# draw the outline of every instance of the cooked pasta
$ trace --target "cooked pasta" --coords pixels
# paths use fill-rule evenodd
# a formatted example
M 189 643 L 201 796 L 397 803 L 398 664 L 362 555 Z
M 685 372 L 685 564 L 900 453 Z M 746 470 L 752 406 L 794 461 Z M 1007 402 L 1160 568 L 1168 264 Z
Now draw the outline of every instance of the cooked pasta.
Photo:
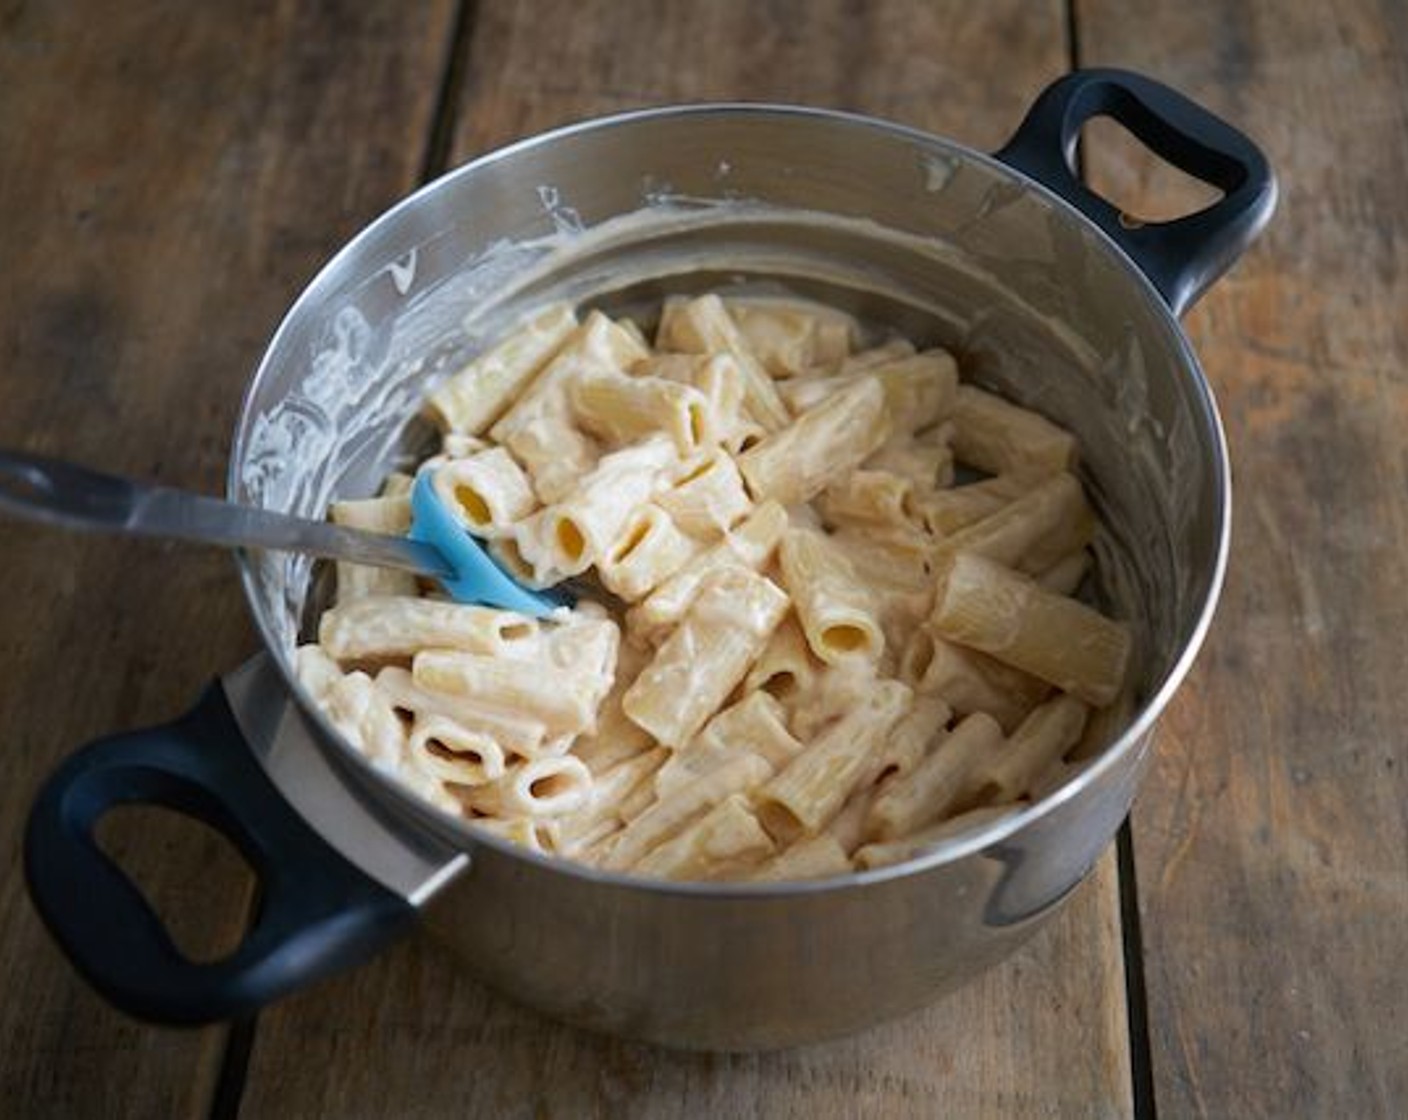
M 833 876 L 907 860 L 1015 812 L 1065 781 L 1116 726 L 1131 650 L 1130 630 L 1074 597 L 1087 583 L 1097 519 L 1076 473 L 1076 439 L 1049 418 L 966 384 L 951 353 L 869 334 L 849 314 L 805 300 L 711 295 L 666 301 L 653 337 L 634 322 L 553 306 L 534 316 L 430 392 L 425 411 L 443 432 L 437 454 L 421 464 L 442 502 L 514 577 L 536 588 L 575 578 L 578 603 L 543 619 L 448 599 L 404 573 L 339 564 L 337 596 L 293 661 L 301 683 L 335 729 L 379 769 L 498 840 L 629 875 L 767 881 Z M 378 496 L 334 503 L 338 523 L 404 533 L 413 477 L 392 474 Z

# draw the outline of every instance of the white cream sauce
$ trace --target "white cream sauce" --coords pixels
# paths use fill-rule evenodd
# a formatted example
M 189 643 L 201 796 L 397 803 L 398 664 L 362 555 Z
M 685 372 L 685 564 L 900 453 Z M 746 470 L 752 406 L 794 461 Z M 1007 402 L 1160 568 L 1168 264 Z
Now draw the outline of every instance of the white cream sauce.
M 405 305 L 376 330 L 351 301 L 337 311 L 298 388 L 254 420 L 240 477 L 250 501 L 318 517 L 357 469 L 390 465 L 425 392 L 536 306 L 559 299 L 578 305 L 667 276 L 682 284 L 692 275 L 778 276 L 780 283 L 755 283 L 752 289 L 787 292 L 789 285 L 810 281 L 874 295 L 935 322 L 949 343 L 1021 369 L 1057 369 L 1062 374 L 1009 386 L 1023 402 L 1064 419 L 1075 418 L 1082 447 L 1116 447 L 1123 458 L 1139 462 L 1117 485 L 1142 485 L 1144 500 L 1186 519 L 1197 499 L 1202 467 L 1187 460 L 1199 447 L 1187 411 L 1177 409 L 1172 432 L 1158 424 L 1148 404 L 1154 369 L 1132 327 L 1115 347 L 1101 354 L 1060 310 L 1080 296 L 1052 287 L 1053 311 L 1038 310 L 970 253 L 945 240 L 890 229 L 867 219 L 776 208 L 749 200 L 692 198 L 674 194 L 667 183 L 646 181 L 640 209 L 589 227 L 556 186 L 541 185 L 536 192 L 554 227 L 552 234 L 527 241 L 498 241 L 443 280 L 430 277 L 419 248 L 380 269 Z M 1182 571 L 1176 587 L 1130 563 L 1130 557 L 1169 549 L 1167 518 L 1152 517 L 1141 530 L 1096 542 L 1107 596 L 1137 618 L 1149 594 L 1183 597 L 1192 574 Z M 837 236 L 865 243 L 989 293 L 985 305 L 967 316 L 921 295 L 859 259 L 836 257 Z M 291 644 L 310 569 L 306 558 L 269 554 L 264 586 L 282 591 L 284 609 L 275 611 Z M 1090 255 L 1064 215 L 1051 213 L 1045 242 L 1023 248 L 1033 267 L 1054 270 L 1056 257 L 1070 257 L 1072 274 L 1083 279 Z M 1028 197 L 1019 186 L 998 183 L 981 198 L 973 223 Z M 955 170 L 939 161 L 920 169 L 930 190 L 948 189 Z M 759 235 L 780 228 L 789 232 L 786 245 Z M 1156 613 L 1164 618 L 1180 614 L 1166 605 Z M 1106 407 L 1089 407 L 1094 392 Z M 808 241 L 833 247 L 809 251 Z

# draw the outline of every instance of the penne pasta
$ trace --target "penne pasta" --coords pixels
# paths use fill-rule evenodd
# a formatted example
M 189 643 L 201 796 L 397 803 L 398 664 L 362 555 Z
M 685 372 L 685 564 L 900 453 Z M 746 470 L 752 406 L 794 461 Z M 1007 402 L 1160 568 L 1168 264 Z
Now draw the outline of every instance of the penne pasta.
M 1040 777 L 1078 743 L 1087 723 L 1089 707 L 1071 695 L 1061 695 L 1034 709 L 1011 735 L 1004 749 L 982 764 L 975 780 L 977 801 L 1003 805 L 1030 793 Z
M 610 688 L 618 635 L 613 623 L 597 627 L 560 630 L 543 643 L 544 655 L 534 659 L 509 660 L 488 655 L 449 650 L 423 649 L 412 660 L 412 680 L 423 689 L 462 698 L 486 709 L 527 712 L 544 725 L 549 735 L 588 732 L 595 726 L 598 707 Z
M 801 375 L 812 365 L 816 323 L 814 318 L 794 309 L 765 307 L 734 299 L 724 300 L 730 315 L 750 350 L 772 378 L 789 378 Z
M 623 825 L 628 825 L 653 805 L 657 801 L 658 795 L 655 785 L 655 781 L 651 780 L 634 787 L 618 806 L 618 815 Z M 660 748 L 667 756 L 671 753 L 668 748 Z M 600 854 L 605 855 L 604 851 Z
M 838 372 L 843 375 L 859 373 L 912 356 L 916 353 L 916 348 L 908 340 L 900 338 L 892 338 L 881 344 L 858 352 L 846 358 Z
M 440 460 L 461 459 L 489 449 L 493 446 L 482 438 L 452 431 L 446 431 L 441 434 Z M 400 472 L 394 472 L 383 487 L 383 492 L 386 496 L 409 495 L 413 486 L 414 476 Z M 425 467 L 423 462 L 421 469 Z
M 655 777 L 657 796 L 665 797 L 705 775 L 715 767 L 742 754 L 753 754 L 764 759 L 773 769 L 781 769 L 800 753 L 804 747 L 787 729 L 781 706 L 767 694 L 754 692 L 719 713 L 683 748 L 675 752 Z
M 751 420 L 743 419 L 723 442 L 723 448 L 736 457 L 758 445 L 767 434 L 766 429 Z
M 836 815 L 867 768 L 871 753 L 880 747 L 909 706 L 913 695 L 909 689 L 895 681 L 880 681 L 856 706 L 818 736 L 816 740 L 757 792 L 758 816 L 764 827 L 779 843 L 792 843 L 803 835 L 815 835 Z
M 705 777 L 678 790 L 672 796 L 656 800 L 630 822 L 614 839 L 602 862 L 605 869 L 620 871 L 630 869 L 656 846 L 673 836 L 732 794 L 758 785 L 772 772 L 768 763 L 754 755 L 743 754 L 710 771 Z
M 634 319 L 627 317 L 619 317 L 615 321 L 618 326 L 631 337 L 634 342 L 644 351 L 649 352 L 650 348 L 650 342 L 644 328 Z M 640 362 L 636 362 L 632 366 L 632 371 Z
M 672 441 L 679 457 L 690 456 L 717 438 L 718 425 L 713 418 L 709 401 L 697 388 L 667 380 L 602 371 L 575 380 L 570 386 L 569 395 L 577 422 L 584 430 L 616 447 L 663 433 Z
M 521 817 L 494 818 L 488 817 L 477 817 L 472 822 L 477 828 L 533 852 L 544 855 L 552 854 L 561 850 L 554 821 Z
M 938 587 L 931 624 L 937 634 L 972 647 L 1100 707 L 1113 701 L 1121 689 L 1128 664 L 1131 640 L 1127 627 L 1074 600 L 1046 592 L 1031 579 L 971 553 L 957 553 L 937 575 Z
M 864 828 L 870 806 L 879 792 L 874 784 L 868 780 L 868 775 L 864 775 L 841 808 L 828 824 L 820 835 L 831 838 L 848 855 L 854 853 L 864 840 Z
M 798 881 L 833 877 L 850 871 L 853 865 L 846 851 L 834 837 L 824 833 L 817 836 L 805 838 L 790 846 L 755 870 L 750 877 L 756 881 Z
M 989 516 L 953 534 L 939 544 L 937 554 L 938 559 L 960 552 L 968 552 L 1027 573 L 1041 572 L 1071 553 L 1084 549 L 1092 538 L 1095 526 L 1094 515 L 1086 501 L 1079 481 L 1070 473 L 1062 472 L 1048 478 Z
M 600 457 L 601 449 L 597 442 L 580 431 L 564 412 L 547 412 L 507 439 L 514 455 L 528 469 L 536 496 L 541 503 L 548 505 L 565 499 L 584 475 L 591 471 Z
M 751 417 L 770 432 L 787 425 L 789 416 L 770 379 L 733 321 L 721 299 L 715 295 L 706 295 L 690 301 L 666 301 L 656 342 L 663 348 L 692 353 L 723 353 L 735 362 L 741 374 L 744 406 Z
M 683 464 L 681 472 L 669 488 L 661 492 L 656 500 L 679 528 L 701 540 L 716 539 L 743 518 L 754 507 L 745 490 L 742 477 L 732 457 L 725 452 L 715 450 Z
M 399 666 L 388 666 L 376 674 L 375 685 L 397 714 L 410 721 L 425 715 L 441 715 L 466 728 L 483 732 L 498 741 L 508 754 L 524 757 L 535 757 L 544 752 L 548 740 L 547 727 L 541 720 L 519 712 L 506 712 L 464 697 L 435 692 L 417 684 L 409 670 Z
M 318 644 L 306 644 L 296 648 L 293 659 L 295 676 L 316 703 L 323 703 L 330 689 L 344 674 L 334 658 Z
M 871 807 L 866 822 L 866 833 L 870 838 L 885 841 L 897 839 L 937 820 L 954 810 L 966 807 L 964 803 L 973 796 L 976 777 L 987 758 L 1002 746 L 1001 729 L 994 720 L 981 712 L 964 718 L 910 773 L 893 777 L 879 793 Z
M 744 378 L 737 361 L 727 354 L 692 355 L 658 354 L 635 367 L 633 373 L 637 376 L 653 376 L 692 387 L 703 393 L 708 403 L 713 438 L 724 444 L 731 444 L 754 426 L 744 414 Z
M 653 738 L 626 716 L 622 708 L 623 695 L 649 660 L 648 652 L 623 642 L 619 648 L 614 679 L 609 691 L 599 707 L 596 727 L 576 740 L 572 751 L 586 763 L 595 776 L 625 760 L 645 753 L 655 746 Z
M 795 613 L 787 615 L 775 631 L 745 680 L 745 691 L 752 694 L 765 693 L 785 702 L 810 691 L 813 687 L 822 664 L 812 653 Z
M 489 735 L 465 728 L 447 717 L 432 713 L 417 718 L 411 730 L 408 742 L 408 753 L 414 766 L 436 780 L 468 786 L 481 785 L 501 778 L 505 771 L 505 754 L 499 743 Z
M 874 599 L 877 617 L 884 637 L 884 649 L 880 663 L 887 674 L 892 674 L 899 656 L 932 609 L 933 595 L 931 544 L 926 537 L 907 531 L 891 531 L 890 527 L 874 527 L 865 532 L 858 526 L 847 526 L 830 536 L 829 541 L 851 564 L 857 578 L 867 586 Z
M 528 515 L 538 504 L 528 476 L 502 447 L 494 447 L 463 458 L 450 460 L 435 470 L 433 486 L 443 505 L 454 513 L 470 532 L 480 537 L 500 537 L 512 534 L 513 523 Z
M 726 533 L 721 541 L 706 551 L 697 555 L 661 584 L 636 608 L 627 614 L 627 629 L 633 634 L 648 636 L 678 622 L 685 614 L 708 579 L 731 567 L 757 571 L 769 562 L 789 523 L 786 511 L 775 502 L 761 503 L 732 533 Z
M 408 532 L 411 522 L 411 511 L 408 497 L 401 495 L 333 502 L 329 517 L 336 525 L 393 535 L 403 535 Z M 417 588 L 415 577 L 411 572 L 336 561 L 336 599 L 339 604 L 352 600 L 374 595 L 414 595 Z
M 928 755 L 936 744 L 946 733 L 946 725 L 954 712 L 938 697 L 915 695 L 909 710 L 893 729 L 880 749 L 875 752 L 870 768 L 863 777 L 863 785 L 869 785 L 893 778 L 902 778 L 912 772 Z
M 675 879 L 704 879 L 737 874 L 773 853 L 775 846 L 750 809 L 744 796 L 735 793 L 719 803 L 671 839 L 654 848 L 633 868 L 637 873 Z
M 823 535 L 808 529 L 794 529 L 785 534 L 779 546 L 779 563 L 784 585 L 792 598 L 800 624 L 811 650 L 822 661 L 833 665 L 849 659 L 877 661 L 884 649 L 884 636 L 877 616 L 873 596 L 857 576 L 846 556 Z
M 807 692 L 799 694 L 789 707 L 789 727 L 795 736 L 804 742 L 810 742 L 823 730 L 861 702 L 877 683 L 876 665 L 865 661 L 851 660 L 835 666 L 824 666 Z
M 779 391 L 788 407 L 795 413 L 807 411 L 872 377 L 880 382 L 892 430 L 898 436 L 911 440 L 920 430 L 936 426 L 952 414 L 956 402 L 958 383 L 956 361 L 946 352 L 936 350 L 922 353 L 900 353 L 863 365 L 853 365 L 845 373 L 835 376 L 806 378 L 784 384 Z
M 335 602 L 340 605 L 358 599 L 376 596 L 393 595 L 414 595 L 418 588 L 414 574 L 405 570 L 375 567 L 344 561 L 335 561 L 336 589 Z
M 450 432 L 478 435 L 496 421 L 565 343 L 576 327 L 576 315 L 565 305 L 554 305 L 530 319 L 497 345 L 477 357 L 433 392 L 427 402 L 429 412 Z
M 911 518 L 918 519 L 919 512 L 918 501 L 941 488 L 951 487 L 955 470 L 950 437 L 953 425 L 943 424 L 916 435 L 902 432 L 895 433 L 863 464 L 867 469 L 888 472 L 909 480 L 915 492 L 906 511 Z
M 836 366 L 849 355 L 852 339 L 859 337 L 860 327 L 853 317 L 821 304 L 768 297 L 741 298 L 732 296 L 724 302 L 750 349 L 773 378 L 789 378 L 802 376 L 814 368 Z
M 388 498 L 408 497 L 412 490 L 415 477 L 404 472 L 392 471 L 384 480 L 381 489 L 381 497 Z M 442 438 L 442 445 L 444 439 L 452 438 L 447 435 Z M 457 437 L 467 440 L 473 437 Z
M 960 715 L 983 712 L 993 717 L 1005 731 L 1010 731 L 1051 692 L 1051 686 L 1042 680 L 974 650 L 961 647 L 937 636 L 926 626 L 914 631 L 900 660 L 899 677 L 921 694 L 940 697 Z
M 974 523 L 985 519 L 1028 491 L 1039 482 L 1041 477 L 1014 473 L 999 475 L 977 482 L 916 496 L 914 504 L 918 518 L 933 535 L 943 539 Z
M 665 748 L 654 748 L 624 759 L 607 769 L 594 773 L 589 796 L 580 806 L 558 818 L 559 838 L 564 851 L 575 854 L 619 830 L 624 822 L 622 808 L 639 788 L 649 797 L 653 797 L 653 776 L 670 754 Z
M 513 436 L 528 430 L 546 415 L 570 415 L 569 388 L 575 380 L 603 373 L 622 372 L 647 356 L 648 352 L 630 333 L 599 312 L 592 312 L 584 323 L 570 333 L 551 361 L 542 366 L 490 430 L 490 439 L 515 451 Z
M 868 870 L 905 862 L 924 854 L 943 842 L 957 837 L 965 833 L 987 827 L 1020 811 L 1020 805 L 973 809 L 899 839 L 868 844 L 860 848 L 854 855 L 854 864 L 857 869 Z
M 539 499 L 546 505 L 564 498 L 594 466 L 600 451 L 595 441 L 577 428 L 568 393 L 572 382 L 595 374 L 621 372 L 647 353 L 630 334 L 596 311 L 562 345 L 555 357 L 535 377 L 490 430 L 490 437 L 509 451 L 528 471 Z
M 403 596 L 375 596 L 340 605 L 325 612 L 319 622 L 319 644 L 334 658 L 353 661 L 377 661 L 408 657 L 425 647 L 463 651 L 514 658 L 531 657 L 538 647 L 539 629 L 536 621 L 518 613 L 488 607 Z
M 646 504 L 636 508 L 622 530 L 620 536 L 596 562 L 597 571 L 606 589 L 628 602 L 639 600 L 681 569 L 699 550 L 699 543 L 678 529 L 673 518 L 660 505 Z
M 930 350 L 874 365 L 865 370 L 865 375 L 874 376 L 880 381 L 894 430 L 911 435 L 936 424 L 952 415 L 956 404 L 958 389 L 958 374 L 957 363 L 951 354 L 941 350 Z
M 1092 563 L 1089 551 L 1083 548 L 1060 559 L 1035 575 L 1036 582 L 1045 590 L 1057 595 L 1074 596 L 1083 583 L 1091 568 Z
M 794 416 L 817 406 L 843 389 L 854 386 L 860 379 L 859 375 L 845 376 L 805 377 L 778 383 L 777 390 L 785 405 Z
M 545 551 L 535 540 L 542 527 L 542 510 L 515 525 L 515 536 L 490 539 L 486 549 L 497 565 L 513 579 L 524 586 L 537 589 L 551 588 L 567 578 L 566 573 L 554 569 Z M 530 552 L 537 562 L 537 566 L 526 558 L 520 540 L 528 540 Z
M 827 524 L 831 526 L 858 525 L 888 525 L 909 527 L 911 518 L 914 484 L 912 479 L 881 469 L 857 469 L 840 481 L 827 487 L 818 498 L 817 506 Z
M 786 595 L 768 579 L 742 568 L 727 568 L 710 578 L 681 622 L 623 697 L 623 707 L 628 717 L 666 746 L 680 747 L 694 735 L 743 678 L 783 616 L 788 603 Z
M 389 767 L 400 761 L 406 742 L 405 730 L 389 701 L 377 689 L 373 681 L 366 673 L 354 671 L 331 682 L 324 694 L 324 705 L 331 722 L 346 737 L 373 763 Z
M 668 440 L 654 439 L 605 455 L 563 500 L 545 509 L 537 523 L 539 532 L 519 536 L 519 549 L 539 573 L 550 570 L 571 575 L 579 574 L 606 555 L 624 537 L 627 525 L 636 508 L 654 495 L 664 485 L 668 472 L 678 461 Z
M 972 386 L 960 386 L 956 394 L 953 410 L 954 429 L 953 448 L 958 460 L 978 469 L 994 474 L 1013 472 L 1044 475 L 1074 468 L 1077 455 L 1076 441 L 1072 435 L 1037 413 L 1011 403 L 998 396 Z
M 513 766 L 497 780 L 460 791 L 459 796 L 473 811 L 491 816 L 535 819 L 564 816 L 583 806 L 589 798 L 592 782 L 590 772 L 580 760 L 569 755 L 532 759 Z
M 875 378 L 866 376 L 805 412 L 788 426 L 767 436 L 738 458 L 738 465 L 755 500 L 774 499 L 785 506 L 807 501 L 857 467 L 889 436 L 890 425 L 882 389 Z
M 849 523 L 841 525 L 827 539 L 849 561 L 857 576 L 874 591 L 883 594 L 890 591 L 917 593 L 927 602 L 932 596 L 932 567 L 933 543 L 928 537 L 902 526 Z

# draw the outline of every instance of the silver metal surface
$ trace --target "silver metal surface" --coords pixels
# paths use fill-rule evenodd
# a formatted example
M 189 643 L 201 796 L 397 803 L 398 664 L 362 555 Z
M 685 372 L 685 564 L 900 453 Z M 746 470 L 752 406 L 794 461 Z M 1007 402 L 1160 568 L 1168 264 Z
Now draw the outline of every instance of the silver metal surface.
M 468 866 L 468 854 L 427 834 L 408 833 L 354 783 L 348 781 L 331 756 L 315 747 L 309 729 L 267 654 L 259 654 L 221 678 L 221 685 L 244 738 L 282 795 L 339 853 L 389 889 L 419 905 Z
M 425 805 L 341 741 L 292 678 L 290 655 L 309 592 L 307 564 L 288 556 L 245 557 L 244 580 L 257 622 L 313 733 L 290 750 L 326 756 L 389 821 L 386 844 L 413 844 L 432 836 L 473 857 L 428 903 L 425 917 L 478 975 L 529 1004 L 588 1026 L 677 1045 L 732 1049 L 784 1045 L 844 1032 L 929 1001 L 1008 953 L 1067 898 L 1114 836 L 1147 764 L 1150 732 L 1201 643 L 1222 581 L 1230 510 L 1226 453 L 1212 396 L 1176 322 L 1136 267 L 1070 206 L 990 158 L 918 132 L 842 114 L 752 105 L 650 111 L 584 124 L 516 145 L 451 173 L 377 220 L 322 271 L 282 323 L 247 394 L 231 465 L 230 498 L 316 518 L 331 497 L 370 493 L 383 472 L 429 446 L 414 418 L 422 394 L 526 310 L 552 297 L 639 311 L 665 292 L 765 284 L 826 299 L 925 342 L 956 349 L 966 376 L 1050 415 L 1081 438 L 1083 479 L 1108 528 L 1097 541 L 1102 598 L 1136 630 L 1132 709 L 1078 775 L 1025 812 L 906 864 L 822 884 L 667 884 L 609 875 L 523 853 Z M 368 844 L 354 837 L 342 850 L 367 859 Z
M 434 546 L 410 539 L 368 532 L 110 475 L 70 463 L 0 450 L 0 510 L 30 519 L 71 528 L 123 535 L 176 539 L 220 546 L 270 549 L 408 570 L 436 578 L 453 577 L 454 572 Z

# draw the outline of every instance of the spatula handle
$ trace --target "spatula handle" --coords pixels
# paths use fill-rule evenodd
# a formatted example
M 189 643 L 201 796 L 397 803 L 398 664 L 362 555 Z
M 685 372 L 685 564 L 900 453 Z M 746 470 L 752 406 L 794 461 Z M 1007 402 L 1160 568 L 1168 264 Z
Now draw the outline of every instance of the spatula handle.
M 33 520 L 83 530 L 178 539 L 216 545 L 292 551 L 374 565 L 405 569 L 440 578 L 453 574 L 439 553 L 423 542 L 357 530 L 232 503 L 171 488 L 148 485 L 62 461 L 0 450 L 0 510 Z

